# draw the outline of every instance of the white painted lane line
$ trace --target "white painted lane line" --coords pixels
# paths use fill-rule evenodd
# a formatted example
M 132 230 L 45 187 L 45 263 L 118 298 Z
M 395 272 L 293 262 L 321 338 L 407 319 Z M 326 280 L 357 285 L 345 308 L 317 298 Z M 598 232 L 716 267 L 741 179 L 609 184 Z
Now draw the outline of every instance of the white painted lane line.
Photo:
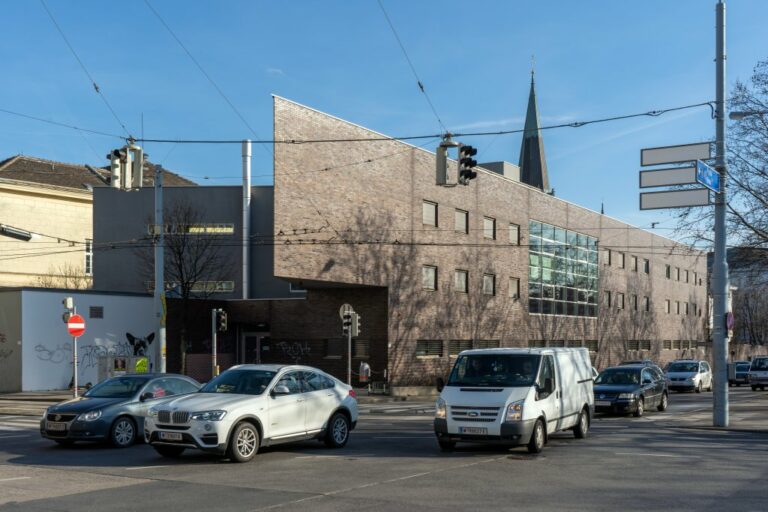
M 0 436 L 0 440 L 4 439 L 17 438 L 24 438 L 33 437 L 33 435 L 31 434 L 26 434 L 22 435 L 2 435 Z
M 373 439 L 432 439 L 436 437 L 433 435 L 413 435 L 411 436 L 381 436 L 373 437 Z
M 124 468 L 126 471 L 141 470 L 170 467 L 167 465 L 154 465 L 152 466 L 128 467 Z
M 23 476 L 25 477 L 14 477 L 10 478 L 0 479 L 0 482 L 5 482 L 30 479 L 32 478 L 28 476 Z
M 615 455 L 630 456 L 656 457 L 673 458 L 702 458 L 702 456 L 690 455 L 684 455 L 662 454 L 643 453 L 621 452 L 615 452 Z

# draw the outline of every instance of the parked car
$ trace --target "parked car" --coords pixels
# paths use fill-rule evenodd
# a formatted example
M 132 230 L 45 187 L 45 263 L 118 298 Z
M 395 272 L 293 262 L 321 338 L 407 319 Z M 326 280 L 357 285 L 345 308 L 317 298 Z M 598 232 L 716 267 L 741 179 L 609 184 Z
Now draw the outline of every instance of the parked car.
M 768 357 L 755 357 L 751 362 L 748 374 L 749 383 L 753 391 L 759 389 L 764 391 L 767 384 L 768 386 Z
M 227 370 L 203 386 L 198 393 L 171 400 L 149 409 L 145 424 L 145 435 L 152 446 L 162 456 L 177 457 L 189 448 L 225 455 L 234 462 L 247 462 L 256 455 L 260 447 L 299 440 L 320 439 L 329 446 L 339 448 L 345 446 L 358 420 L 358 410 L 355 392 L 351 387 L 318 369 L 304 366 L 260 365 L 240 365 Z
M 434 430 L 440 449 L 452 450 L 458 442 L 493 442 L 527 446 L 529 452 L 538 453 L 542 451 L 548 435 L 558 431 L 572 429 L 576 438 L 586 437 L 593 413 L 592 369 L 587 348 L 509 349 L 468 350 L 459 354 L 446 385 L 438 387 L 441 393 L 436 403 Z
M 668 389 L 678 391 L 694 391 L 698 393 L 705 389 L 711 392 L 713 383 L 713 378 L 711 368 L 706 361 L 694 360 L 675 360 L 669 364 L 666 374 Z
M 63 445 L 70 445 L 78 441 L 108 441 L 118 448 L 125 448 L 137 441 L 138 435 L 144 431 L 144 415 L 151 406 L 164 398 L 196 392 L 202 386 L 196 381 L 186 376 L 171 374 L 129 374 L 104 380 L 90 389 L 81 397 L 71 399 L 48 408 L 40 420 L 40 431 L 42 436 Z
M 637 417 L 643 416 L 646 411 L 654 407 L 659 411 L 665 411 L 668 406 L 669 395 L 666 380 L 660 368 L 640 364 L 636 365 L 622 365 L 605 369 L 600 374 L 594 383 L 595 411 L 619 414 L 633 414 Z
M 647 359 L 639 359 L 637 360 L 631 360 L 621 361 L 619 364 L 620 366 L 629 365 L 655 366 L 657 365 L 651 360 Z
M 728 380 L 729 386 L 737 385 L 737 387 L 743 384 L 748 384 L 748 377 L 750 365 L 750 361 L 739 361 L 728 364 Z

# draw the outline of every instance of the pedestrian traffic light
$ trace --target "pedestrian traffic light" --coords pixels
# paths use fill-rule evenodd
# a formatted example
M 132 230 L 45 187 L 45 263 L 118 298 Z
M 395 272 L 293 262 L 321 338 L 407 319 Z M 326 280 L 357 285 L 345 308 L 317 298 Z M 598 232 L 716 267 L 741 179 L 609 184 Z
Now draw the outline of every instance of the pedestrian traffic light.
M 467 186 L 472 179 L 476 178 L 477 174 L 473 169 L 477 165 L 477 161 L 471 158 L 477 154 L 477 149 L 468 145 L 459 145 L 459 173 L 458 182 Z
M 344 313 L 342 326 L 343 328 L 343 336 L 349 336 L 352 327 L 352 323 L 353 313 L 349 312 L 348 313 Z
M 227 314 L 225 310 L 219 309 L 216 313 L 216 330 L 219 332 L 227 332 Z
M 356 337 L 360 335 L 361 327 L 361 317 L 358 313 L 353 313 L 351 321 L 351 336 Z

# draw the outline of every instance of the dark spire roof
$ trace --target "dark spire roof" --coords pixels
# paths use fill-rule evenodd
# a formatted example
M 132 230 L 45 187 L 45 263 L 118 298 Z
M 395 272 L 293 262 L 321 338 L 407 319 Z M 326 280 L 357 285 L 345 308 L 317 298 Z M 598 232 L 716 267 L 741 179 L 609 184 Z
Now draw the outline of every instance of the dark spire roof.
M 541 189 L 546 192 L 550 190 L 543 140 L 540 129 L 539 115 L 536 100 L 535 91 L 534 72 L 531 71 L 531 84 L 526 117 L 519 161 L 522 182 Z

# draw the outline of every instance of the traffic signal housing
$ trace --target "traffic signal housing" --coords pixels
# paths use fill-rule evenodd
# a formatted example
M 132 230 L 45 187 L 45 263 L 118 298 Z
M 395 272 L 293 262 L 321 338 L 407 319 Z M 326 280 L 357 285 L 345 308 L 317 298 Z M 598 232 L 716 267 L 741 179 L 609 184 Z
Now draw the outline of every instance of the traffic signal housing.
M 228 320 L 226 311 L 219 309 L 216 313 L 216 330 L 219 332 L 226 332 L 228 327 L 227 322 Z
M 353 313 L 351 321 L 351 336 L 355 337 L 359 336 L 361 331 L 361 317 L 358 313 Z
M 342 328 L 344 336 L 349 336 L 352 326 L 353 320 L 353 313 L 346 313 L 343 315 Z
M 472 169 L 477 166 L 477 161 L 471 158 L 477 154 L 477 149 L 471 146 L 463 144 L 459 146 L 459 153 L 458 157 L 459 161 L 459 173 L 458 182 L 463 185 L 469 185 L 470 181 L 477 177 L 477 172 Z

